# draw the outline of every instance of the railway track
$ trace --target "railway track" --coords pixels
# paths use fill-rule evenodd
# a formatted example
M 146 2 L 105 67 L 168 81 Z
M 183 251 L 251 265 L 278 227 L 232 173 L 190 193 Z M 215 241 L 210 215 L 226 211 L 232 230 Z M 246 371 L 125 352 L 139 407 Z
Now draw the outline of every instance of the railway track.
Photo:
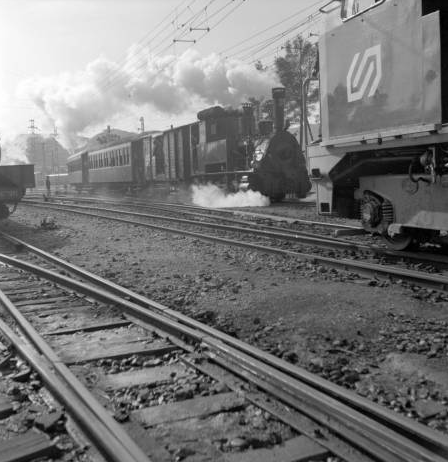
M 327 461 L 442 462 L 448 457 L 448 441 L 447 437 L 275 357 L 56 257 L 12 236 L 1 237 L 0 301 L 9 322 L 0 321 L 0 332 L 3 341 L 7 340 L 38 374 L 106 460 L 117 461 L 260 461 Z
M 434 274 L 434 264 L 445 269 L 448 262 L 445 256 L 408 252 L 397 252 L 324 236 L 316 236 L 295 231 L 281 231 L 255 227 L 249 223 L 245 226 L 233 226 L 201 220 L 194 220 L 164 215 L 159 215 L 107 208 L 91 205 L 64 204 L 58 205 L 33 201 L 25 201 L 24 203 L 36 207 L 110 220 L 189 236 L 201 239 L 304 260 L 373 278 L 402 281 L 433 289 L 448 291 L 448 277 L 441 274 Z M 411 270 L 404 260 L 411 260 L 419 264 L 429 264 L 432 272 Z M 206 234 L 184 228 L 188 227 L 217 229 L 217 234 Z M 389 263 L 382 264 L 368 261 L 370 251 L 370 260 L 374 256 L 392 260 L 393 265 Z M 175 223 L 177 227 L 168 226 L 167 223 Z M 153 224 L 159 220 L 161 224 Z M 297 246 L 291 249 L 291 245 Z
M 240 221 L 233 217 L 245 217 L 252 220 L 257 219 L 261 221 L 273 221 L 279 223 L 294 224 L 300 226 L 307 226 L 316 227 L 330 230 L 349 230 L 360 233 L 364 232 L 362 228 L 358 226 L 353 226 L 341 223 L 326 221 L 303 220 L 303 219 L 252 212 L 247 212 L 243 210 L 231 210 L 220 208 L 206 208 L 198 206 L 168 202 L 133 200 L 124 200 L 120 197 L 113 201 L 111 198 L 60 195 L 49 197 L 50 201 L 54 200 L 67 201 L 79 203 L 98 203 L 116 205 L 118 204 L 126 206 L 138 207 L 151 210 L 158 209 L 173 209 L 179 211 L 183 214 L 187 214 L 199 216 L 203 215 L 208 217 L 213 216 L 220 216 L 221 220 L 236 223 Z M 27 195 L 27 200 L 41 200 L 42 195 Z M 286 227 L 277 227 L 283 231 Z M 270 228 L 275 227 L 271 225 Z

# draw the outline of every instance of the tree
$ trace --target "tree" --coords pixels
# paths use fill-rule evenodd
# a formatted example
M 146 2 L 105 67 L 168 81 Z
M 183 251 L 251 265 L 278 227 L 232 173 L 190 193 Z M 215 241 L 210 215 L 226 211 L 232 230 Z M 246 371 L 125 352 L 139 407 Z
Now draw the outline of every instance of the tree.
M 286 90 L 286 99 L 287 111 L 295 115 L 302 116 L 302 87 L 305 80 L 316 76 L 318 61 L 318 55 L 317 46 L 299 35 L 294 39 L 287 42 L 284 47 L 285 55 L 275 60 L 276 71 L 282 84 Z M 310 103 L 316 102 L 318 97 L 318 93 L 315 89 L 307 98 Z

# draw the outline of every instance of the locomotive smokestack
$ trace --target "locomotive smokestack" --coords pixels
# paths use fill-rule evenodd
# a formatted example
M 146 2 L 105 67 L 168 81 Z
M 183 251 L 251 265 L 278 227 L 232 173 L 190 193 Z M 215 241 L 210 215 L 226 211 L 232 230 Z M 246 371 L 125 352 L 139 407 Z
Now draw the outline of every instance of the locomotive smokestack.
M 277 133 L 283 131 L 285 122 L 285 88 L 282 87 L 272 88 L 273 104 L 273 112 L 275 132 Z

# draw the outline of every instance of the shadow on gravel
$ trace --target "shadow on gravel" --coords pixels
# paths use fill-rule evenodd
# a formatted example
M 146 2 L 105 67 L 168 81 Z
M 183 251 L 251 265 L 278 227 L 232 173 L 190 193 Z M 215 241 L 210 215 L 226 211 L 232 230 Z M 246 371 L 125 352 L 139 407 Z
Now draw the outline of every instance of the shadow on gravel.
M 12 219 L 8 219 L 0 222 L 0 231 L 10 234 L 17 238 L 21 239 L 44 250 L 49 251 L 63 247 L 70 243 L 70 231 L 58 225 L 59 224 L 55 220 L 50 217 L 43 216 L 40 224 L 32 225 L 25 225 L 17 222 Z

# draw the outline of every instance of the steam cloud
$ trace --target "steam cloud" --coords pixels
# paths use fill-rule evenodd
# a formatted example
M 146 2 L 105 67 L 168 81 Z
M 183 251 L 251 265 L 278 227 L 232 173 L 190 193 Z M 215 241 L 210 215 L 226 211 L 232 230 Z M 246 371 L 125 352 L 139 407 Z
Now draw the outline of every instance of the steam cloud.
M 2 142 L 0 165 L 7 165 L 26 164 L 29 162 L 26 153 L 27 146 L 26 145 L 26 139 L 22 138 L 17 138 L 13 140 L 6 140 L 3 144 Z
M 179 57 L 171 56 L 153 57 L 147 49 L 135 46 L 130 49 L 125 65 L 121 66 L 104 58 L 99 58 L 92 62 L 82 71 L 50 77 L 38 77 L 21 82 L 18 89 L 19 96 L 31 99 L 58 128 L 63 134 L 74 139 L 75 135 L 90 127 L 110 121 L 114 115 L 125 114 L 137 107 L 147 105 L 151 109 L 167 115 L 175 115 L 202 109 L 207 105 L 220 104 L 238 105 L 250 96 L 257 97 L 268 95 L 272 87 L 279 83 L 273 71 L 259 71 L 253 66 L 237 60 L 226 59 L 215 53 L 202 57 L 197 50 L 188 50 Z
M 255 192 L 251 190 L 245 191 L 240 191 L 236 193 L 227 194 L 217 186 L 212 184 L 205 185 L 192 185 L 192 200 L 194 204 L 205 207 L 213 208 L 236 207 L 257 207 L 268 206 L 270 203 L 269 197 L 263 196 L 260 192 Z

